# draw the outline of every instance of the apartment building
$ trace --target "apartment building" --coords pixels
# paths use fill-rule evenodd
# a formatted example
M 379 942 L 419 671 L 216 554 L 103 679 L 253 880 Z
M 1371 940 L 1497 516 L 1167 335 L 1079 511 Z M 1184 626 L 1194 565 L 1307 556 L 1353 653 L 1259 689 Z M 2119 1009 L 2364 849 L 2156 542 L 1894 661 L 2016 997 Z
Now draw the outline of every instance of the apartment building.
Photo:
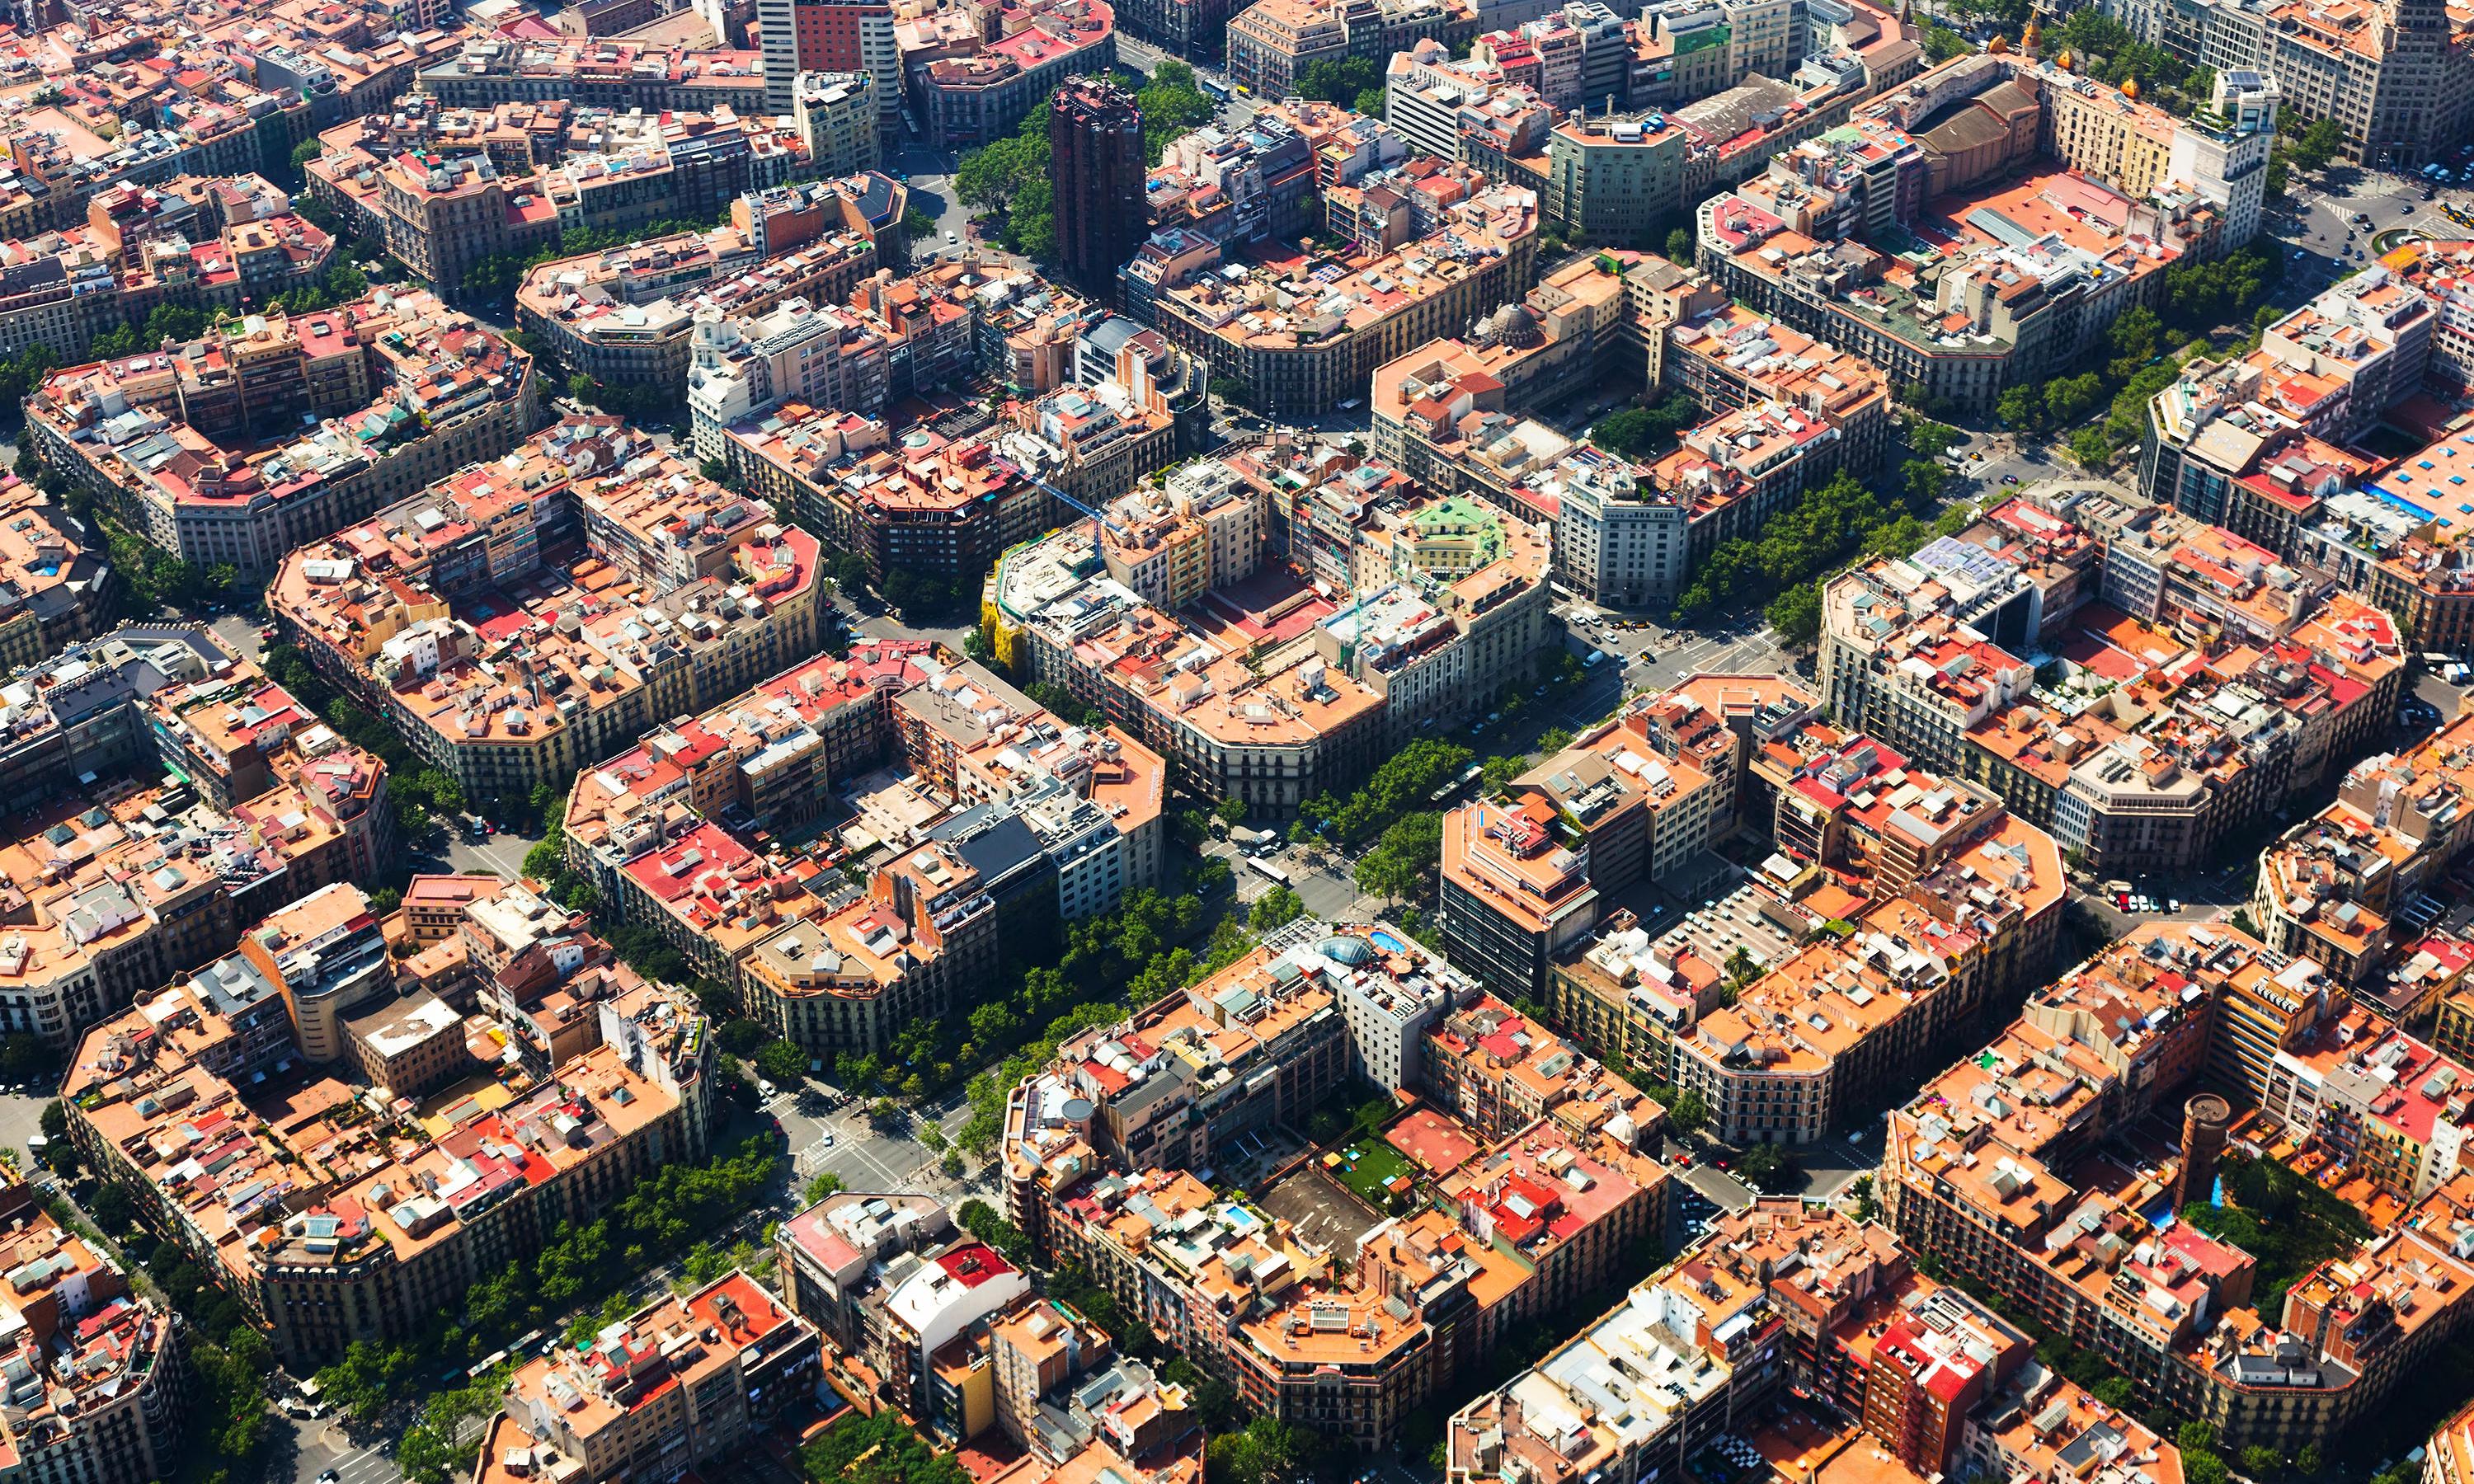
M 2324 503 L 2375 472 L 2343 447 L 2428 382 L 2440 389 L 2455 382 L 2454 358 L 2439 351 L 2448 278 L 2443 258 L 2391 254 L 2365 274 L 2329 289 L 2263 329 L 2259 348 L 2238 361 L 2198 361 L 2150 400 L 2142 448 L 2141 487 L 2149 498 L 2248 538 L 2283 557 L 2299 557 L 2305 534 L 2317 526 Z
M 503 1471 L 516 1477 L 601 1479 L 671 1475 L 709 1460 L 739 1456 L 785 1403 L 813 1383 L 821 1366 L 817 1332 L 744 1271 L 736 1271 L 683 1295 L 669 1295 L 596 1331 L 588 1345 L 560 1345 L 524 1362 L 510 1378 L 501 1410 L 485 1430 L 477 1477 Z
M 2243 934 L 2213 925 L 2149 924 L 2037 996 L 1997 1043 L 1954 1067 L 1893 1118 L 1883 1184 L 1890 1218 L 1906 1241 L 2008 1295 L 2106 1359 L 2145 1396 L 2216 1425 L 2228 1445 L 2295 1448 L 2331 1437 L 2382 1403 L 2409 1369 L 2466 1321 L 2455 1242 L 2465 1233 L 2469 1185 L 2461 1173 L 2435 1177 L 2411 1138 L 2381 1119 L 2394 1093 L 2369 1058 L 2424 1071 L 2412 1095 L 2445 1081 L 2432 1053 L 2404 1038 L 2344 1033 L 2345 996 L 2314 961 L 2272 953 Z M 2251 1257 L 2178 1223 L 2159 1241 L 2139 1211 L 2156 1194 L 2196 1187 L 2208 1175 L 2180 1164 L 2216 1157 L 2204 1139 L 2125 1164 L 2098 1151 L 2106 1131 L 2168 1106 L 2201 1077 L 2273 1108 L 2264 1158 L 2317 1161 L 2320 1148 L 2352 1149 L 2372 1171 L 2340 1198 L 2385 1201 L 2395 1225 L 2303 1276 L 2272 1317 L 2249 1310 Z M 2225 1115 L 2222 1098 L 2194 1099 L 2186 1120 Z M 2144 1290 L 2142 1303 L 2124 1305 L 2109 1296 Z
M 647 239 L 540 265 L 528 273 L 515 294 L 518 321 L 561 366 L 609 386 L 670 390 L 687 379 L 694 326 L 708 318 L 761 317 L 789 301 L 838 303 L 879 267 L 878 231 L 884 221 L 899 222 L 906 207 L 907 188 L 872 174 L 783 187 L 736 199 L 732 224 L 707 231 Z
M 1956 1470 L 2013 1472 L 2056 1467 L 2065 1455 L 2107 1459 L 2100 1472 L 2120 1480 L 2165 1484 L 2181 1473 L 2171 1444 L 2033 1361 L 2028 1335 L 1959 1290 L 1918 1274 L 1890 1232 L 1794 1199 L 1766 1199 L 1717 1219 L 1705 1245 L 1640 1283 L 1622 1304 L 1532 1370 L 1456 1413 L 1446 1432 L 1447 1476 L 1457 1484 L 1569 1484 L 1582 1478 L 1643 1479 L 1671 1457 L 1702 1450 L 1722 1432 L 1759 1437 L 1781 1388 L 1832 1405 L 1874 1468 L 1915 1478 Z
M 2164 6 L 2149 0 L 2108 0 L 2105 11 L 2124 22 L 2139 39 L 2222 75 L 2244 69 L 2270 75 L 2282 82 L 2288 105 L 2305 120 L 2329 119 L 2341 125 L 2346 157 L 2383 168 L 2412 167 L 2441 159 L 2466 127 L 2462 104 L 2474 39 L 2464 20 L 2424 0 L 2360 0 L 2317 9 L 2291 4 L 2237 5 L 2206 0 L 2187 6 Z
M 922 11 L 896 21 L 894 33 L 904 70 L 906 97 L 918 111 L 921 130 L 941 148 L 956 150 L 1007 137 L 1069 78 L 1106 73 L 1117 60 L 1115 11 L 1103 0 L 1031 0 L 1003 18 L 1001 33 L 983 34 L 1001 24 L 992 18 L 983 27 L 962 12 Z
M 1443 816 L 1438 920 L 1449 955 L 1499 993 L 1534 998 L 1543 986 L 1548 966 L 1596 925 L 1599 898 L 1589 876 L 1587 842 L 1571 835 L 1551 800 L 1534 796 L 1516 806 L 1477 800 Z
M 1687 515 L 1672 491 L 1658 486 L 1646 466 L 1565 438 L 1533 420 L 1512 416 L 1508 381 L 1550 374 L 1586 379 L 1600 364 L 1580 330 L 1549 340 L 1545 323 L 1524 303 L 1462 341 L 1432 342 L 1373 372 L 1374 450 L 1426 489 L 1483 499 L 1515 517 L 1550 528 L 1556 579 L 1604 604 L 1632 607 L 1672 597 L 1683 589 L 1688 548 Z M 1621 332 L 1610 331 L 1600 341 L 1610 357 L 1622 354 Z M 1614 299 L 1606 306 L 1622 323 Z
M 1189 787 L 1213 797 L 1241 797 L 1265 817 L 1285 817 L 1306 798 L 1371 767 L 1371 752 L 1470 714 L 1528 680 L 1543 648 L 1547 539 L 1513 515 L 1449 494 L 1425 498 L 1394 469 L 1346 454 L 1284 463 L 1288 445 L 1265 445 L 1229 459 L 1188 466 L 1167 478 L 1161 495 L 1140 490 L 1110 504 L 1097 530 L 1079 526 L 1006 554 L 982 592 L 1000 658 L 1025 679 L 1057 684 L 1101 708 L 1121 728 L 1168 758 Z M 1245 615 L 1241 624 L 1206 629 L 1167 610 L 1197 599 Z M 1288 568 L 1265 571 L 1267 554 L 1285 551 Z M 1245 658 L 1269 655 L 1281 663 L 1259 673 Z M 1144 661 L 1154 657 L 1171 667 L 1153 674 Z
M 1555 953 L 1542 997 L 1592 1048 L 1701 1096 L 1729 1141 L 1811 1142 L 1845 1117 L 1856 1089 L 1905 1074 L 1940 1037 L 1992 995 L 2033 976 L 2056 936 L 2063 892 L 2060 853 L 2050 835 L 2006 813 L 1995 798 L 1931 775 L 1880 742 L 1816 723 L 1812 703 L 1787 688 L 1712 677 L 1639 706 L 1610 734 L 1638 769 L 1664 748 L 1704 759 L 1692 785 L 1730 830 L 1749 816 L 1774 836 L 1775 851 L 1755 885 L 1651 938 L 1629 913 L 1617 914 L 1594 939 L 1585 927 Z M 1619 815 L 1595 810 L 1582 819 L 1617 860 L 1628 849 Z
M 252 1104 L 259 1085 L 217 1075 L 189 1051 L 190 1037 L 166 1038 L 137 1010 L 95 1027 L 81 1040 L 67 1082 L 72 1137 L 92 1168 L 129 1192 L 141 1214 L 244 1306 L 288 1365 L 315 1367 L 357 1340 L 390 1344 L 415 1334 L 469 1285 L 539 1249 L 559 1220 L 607 1204 L 662 1164 L 701 1158 L 710 1118 L 712 1040 L 698 1015 L 648 986 L 595 1006 L 597 1042 L 544 1079 L 515 1074 L 502 1104 L 485 1112 L 467 1101 L 435 1132 L 410 1113 L 339 1121 L 333 1110 L 355 1104 L 351 1087 L 311 1070 L 280 1085 L 292 1095 Z M 237 1177 L 208 1189 L 190 1177 L 204 1161 Z
M 1663 1110 L 1573 1046 L 1491 993 L 1462 994 L 1425 1031 L 1417 1083 L 1467 1130 L 1491 1144 L 1535 1129 L 1521 1155 L 1538 1153 L 1540 1138 L 1576 1138 L 1591 1142 L 1602 1133 L 1628 1148 L 1652 1146 L 1664 1120 Z M 1662 1183 L 1636 1166 L 1631 1173 L 1652 1189 Z M 1500 1168 L 1500 1159 L 1471 1168 Z
M 2012 567 L 1982 548 L 1945 537 L 1905 559 L 1877 559 L 1828 582 L 1824 590 L 1824 632 L 1817 667 L 1821 688 L 1836 715 L 1852 727 L 1880 737 L 1937 771 L 1955 772 L 1963 735 L 1990 716 L 2027 698 L 2035 674 L 1997 634 L 2018 644 L 2036 634 L 2042 594 Z
M 1458 35 L 1465 26 L 1473 36 L 1476 6 L 1459 7 L 1441 0 L 1382 0 L 1372 5 L 1341 5 L 1322 0 L 1258 0 L 1231 16 L 1226 25 L 1226 69 L 1231 80 L 1273 99 L 1292 94 L 1298 72 L 1313 61 L 1356 57 L 1380 60 L 1421 40 Z M 1542 2 L 1534 11 L 1524 6 L 1502 7 L 1496 13 L 1522 10 L 1521 20 L 1544 9 Z
M 881 127 L 887 107 L 879 98 L 880 84 L 872 73 L 861 70 L 802 70 L 797 74 L 788 111 L 806 145 L 812 167 L 822 177 L 842 177 L 878 169 L 882 156 Z
M 615 418 L 570 416 L 495 463 L 472 467 L 365 520 L 290 553 L 270 584 L 270 605 L 323 676 L 398 728 L 421 755 L 457 778 L 470 797 L 524 796 L 539 786 L 563 787 L 577 768 L 618 751 L 661 719 L 713 705 L 813 650 L 819 608 L 816 540 L 805 531 L 777 524 L 763 507 L 720 490 Z M 470 607 L 482 593 L 523 592 L 516 610 Z M 575 593 L 592 592 L 594 612 L 572 611 Z
M 0 1261 L 7 1262 L 0 1299 L 15 1318 L 0 1366 L 18 1399 L 6 1422 L 5 1439 L 16 1469 L 29 1479 L 134 1484 L 170 1473 L 184 1445 L 191 1374 L 177 1323 L 159 1297 L 140 1293 L 103 1245 L 62 1228 L 41 1208 L 35 1188 L 12 1171 L 0 1183 Z
M 412 79 L 412 90 L 449 108 L 483 108 L 513 102 L 541 103 L 558 99 L 617 111 L 716 113 L 724 110 L 751 119 L 781 111 L 768 106 L 768 81 L 762 53 L 726 47 L 693 50 L 604 37 L 532 36 L 494 32 L 457 37 L 441 60 L 421 68 Z
M 22 481 L 0 487 L 0 668 L 14 674 L 77 642 L 97 637 L 105 617 L 117 606 L 116 576 L 89 537 L 33 484 Z
M 818 70 L 837 75 L 863 74 L 868 81 L 878 130 L 898 116 L 904 97 L 904 72 L 894 36 L 894 6 L 882 0 L 761 0 L 755 15 L 767 110 L 779 114 L 794 108 L 802 75 Z
M 2470 727 L 2454 723 L 2405 754 L 2374 754 L 2346 770 L 2334 802 L 2316 815 L 2301 822 L 2263 850 L 2250 912 L 2264 942 L 2275 951 L 2314 961 L 2345 985 L 2364 984 L 2418 936 L 2436 903 L 2426 899 L 2464 848 L 2455 829 Z
M 1664 1171 L 1649 1152 L 1663 1115 L 1635 1090 L 1480 994 L 1445 964 L 1383 929 L 1301 921 L 1226 969 L 1121 1023 L 1081 1034 L 1010 1095 L 1005 1147 L 1009 1208 L 1042 1251 L 1080 1265 L 1197 1364 L 1230 1380 L 1249 1408 L 1377 1449 L 1391 1445 L 1418 1407 L 1474 1365 L 1508 1326 L 1607 1284 L 1664 1220 Z M 1244 1204 L 1221 1199 L 1187 1171 L 1243 1158 L 1256 1131 L 1334 1089 L 1349 1065 L 1348 1041 L 1364 1033 L 1388 1045 L 1422 1022 L 1426 1085 L 1456 1102 L 1485 1094 L 1497 1138 L 1472 1133 L 1443 1113 L 1417 1113 L 1386 1136 L 1440 1184 L 1420 1202 L 1402 1180 L 1390 1215 L 1338 1259 Z M 1344 1014 L 1344 1003 L 1371 986 L 1395 1000 L 1457 999 L 1454 1018 Z M 1474 1056 L 1520 1063 L 1521 1092 L 1494 1102 Z M 1360 1057 L 1368 1066 L 1392 1065 L 1391 1051 L 1369 1044 Z
M 2002 391 L 2074 363 L 2120 312 L 2158 301 L 2165 264 L 2186 253 L 2207 256 L 2241 245 L 2228 228 L 2237 219 L 2256 228 L 2261 161 L 2273 107 L 2253 109 L 2209 150 L 2172 145 L 2176 121 L 2058 67 L 2001 53 L 1957 58 L 1858 108 L 1849 131 L 1772 158 L 1763 177 L 1697 207 L 1696 245 L 1701 264 L 1734 297 L 1962 406 L 1988 410 Z M 1957 194 L 2005 229 L 1973 236 L 1961 255 L 1921 273 L 1862 242 L 1863 232 L 1893 233 L 1929 201 Z M 2130 144 L 2162 132 L 2167 158 L 2206 180 L 2164 180 L 2151 148 Z
M 1122 270 L 1121 288 L 1128 311 L 1213 368 L 1214 374 L 1243 381 L 1260 409 L 1277 418 L 1359 397 L 1375 368 L 1464 323 L 1529 281 L 1535 257 L 1538 206 L 1535 191 L 1497 185 L 1470 168 L 1413 160 L 1395 173 L 1325 192 L 1328 216 L 1370 260 L 1334 263 L 1340 274 L 1317 273 L 1311 304 L 1269 267 L 1227 262 L 1218 243 L 1174 229 L 1153 236 Z
M 0 1011 L 10 1027 L 64 1046 L 85 1026 L 119 1012 L 140 995 L 230 949 L 242 927 L 327 886 L 372 874 L 394 850 L 384 766 L 308 720 L 285 693 L 254 676 L 207 638 L 164 647 L 162 671 L 133 656 L 123 673 L 103 672 L 98 682 L 118 691 L 80 721 L 85 737 L 105 744 L 109 726 L 128 740 L 116 748 L 71 754 L 88 784 L 21 817 L 7 874 L 24 907 L 0 943 Z M 263 701 L 274 730 L 287 715 L 299 730 L 268 743 L 236 791 L 208 771 L 198 786 L 158 773 L 182 765 L 189 739 Z M 124 768 L 157 775 L 153 782 L 93 778 Z M 28 718 L 42 723 L 56 740 L 63 717 L 58 712 Z M 155 731 L 158 711 L 182 718 L 178 730 Z M 97 659 L 123 658 L 108 641 Z M 32 689 L 24 676 L 7 689 Z M 197 666 L 181 680 L 182 658 Z
M 568 802 L 565 833 L 570 862 L 624 918 L 653 925 L 712 977 L 742 993 L 751 1016 L 821 1059 L 882 1051 L 914 1017 L 939 1013 L 991 970 L 1006 926 L 1053 932 L 1055 922 L 1115 910 L 1126 892 L 1157 883 L 1164 866 L 1164 764 L 1122 732 L 1067 727 L 987 675 L 922 643 L 881 643 L 804 662 L 701 716 L 654 729 L 639 746 L 580 773 Z M 835 797 L 891 755 L 910 765 L 914 790 L 951 804 L 926 827 L 885 839 L 892 857 L 875 867 L 865 891 L 824 900 L 799 885 L 802 873 L 758 855 L 746 831 L 800 829 L 824 817 Z M 715 815 L 748 821 L 725 829 Z
M 221 178 L 179 177 L 146 187 L 124 182 L 97 191 L 84 203 L 82 221 L 52 231 L 0 244 L 0 348 L 12 355 L 41 344 L 69 365 L 84 361 L 94 335 L 143 323 L 159 304 L 234 311 L 317 280 L 330 262 L 334 245 L 327 233 L 297 216 L 289 198 L 256 174 Z
M 276 311 L 227 321 L 198 343 L 51 372 L 29 399 L 29 428 L 42 461 L 85 487 L 153 544 L 203 565 L 229 562 L 245 576 L 266 576 L 294 546 L 388 505 L 465 464 L 507 452 L 538 418 L 531 357 L 420 291 L 380 290 L 352 303 L 294 317 Z M 269 437 L 279 428 L 303 425 L 289 438 Z

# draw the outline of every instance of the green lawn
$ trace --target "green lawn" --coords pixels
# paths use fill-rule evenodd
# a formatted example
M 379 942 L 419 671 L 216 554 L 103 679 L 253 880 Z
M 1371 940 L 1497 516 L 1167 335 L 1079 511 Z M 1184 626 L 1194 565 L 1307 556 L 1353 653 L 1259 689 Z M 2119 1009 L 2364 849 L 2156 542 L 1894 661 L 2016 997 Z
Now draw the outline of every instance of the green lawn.
M 1332 1151 L 1344 1155 L 1344 1164 L 1328 1172 L 1377 1210 L 1387 1209 L 1387 1197 L 1383 1188 L 1385 1183 L 1412 1172 L 1407 1157 L 1385 1140 L 1362 1138 Z M 1345 1157 L 1353 1148 L 1359 1156 L 1350 1165 Z

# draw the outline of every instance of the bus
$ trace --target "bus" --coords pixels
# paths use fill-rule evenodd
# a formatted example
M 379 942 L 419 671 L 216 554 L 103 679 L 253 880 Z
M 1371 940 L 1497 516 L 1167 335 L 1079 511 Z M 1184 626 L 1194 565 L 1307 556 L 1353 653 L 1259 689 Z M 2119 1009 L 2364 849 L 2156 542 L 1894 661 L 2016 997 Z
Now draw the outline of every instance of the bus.
M 1281 886 L 1288 886 L 1291 882 L 1290 874 L 1283 868 L 1268 860 L 1249 855 L 1245 860 L 1245 864 L 1253 871 Z
M 1198 74 L 1198 85 L 1204 94 L 1218 101 L 1225 103 L 1229 99 L 1229 90 L 1226 84 L 1216 81 L 1207 76 Z

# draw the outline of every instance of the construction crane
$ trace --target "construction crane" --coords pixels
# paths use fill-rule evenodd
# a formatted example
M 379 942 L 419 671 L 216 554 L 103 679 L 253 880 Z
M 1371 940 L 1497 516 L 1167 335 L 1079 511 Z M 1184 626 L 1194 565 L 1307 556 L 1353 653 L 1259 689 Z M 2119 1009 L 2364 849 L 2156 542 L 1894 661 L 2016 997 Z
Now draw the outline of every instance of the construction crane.
M 1109 517 L 1026 467 L 1022 471 L 1023 477 L 1065 506 L 1089 518 L 1095 524 L 1094 540 L 1098 539 L 1096 526 L 1112 524 Z

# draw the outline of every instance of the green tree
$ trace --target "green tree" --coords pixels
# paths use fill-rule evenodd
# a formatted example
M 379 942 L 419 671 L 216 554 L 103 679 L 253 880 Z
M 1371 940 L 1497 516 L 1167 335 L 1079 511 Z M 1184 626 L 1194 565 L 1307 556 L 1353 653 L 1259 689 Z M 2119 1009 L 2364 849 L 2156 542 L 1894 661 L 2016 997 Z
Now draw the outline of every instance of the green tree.
M 844 1184 L 840 1176 L 828 1170 L 813 1178 L 806 1185 L 803 1192 L 803 1204 L 811 1208 L 844 1190 Z
M 0 1040 L 0 1080 L 14 1082 L 37 1081 L 57 1071 L 57 1061 L 44 1047 L 39 1039 L 28 1032 L 14 1032 Z
M 1624 409 L 1603 418 L 1589 432 L 1589 441 L 1605 450 L 1635 459 L 1644 459 L 1662 452 L 1672 444 L 1677 435 L 1699 419 L 1698 409 L 1685 393 L 1675 390 L 1652 407 Z
M 953 180 L 956 195 L 964 204 L 976 207 L 996 224 L 999 239 L 1009 250 L 1045 260 L 1055 257 L 1054 195 L 1051 180 L 1047 109 L 1030 110 L 1016 132 L 964 155 Z
M 1673 262 L 1679 265 L 1689 265 L 1694 259 L 1694 239 L 1690 228 L 1678 227 L 1668 232 L 1665 243 L 1665 255 Z
M 1772 1143 L 1757 1143 L 1746 1149 L 1735 1164 L 1735 1173 L 1754 1187 L 1772 1193 L 1783 1193 L 1791 1186 L 1796 1173 L 1796 1162 L 1790 1152 L 1781 1145 Z
M 1193 69 L 1182 61 L 1163 60 L 1154 71 L 1149 83 L 1136 94 L 1147 160 L 1157 165 L 1168 143 L 1212 120 L 1217 105 L 1197 87 Z
M 970 1477 L 950 1455 L 935 1453 L 897 1412 L 889 1409 L 865 1418 L 849 1412 L 798 1451 L 801 1474 L 818 1484 L 970 1484 Z
M 2346 143 L 2343 131 L 2334 120 L 2323 117 L 2313 121 L 2305 128 L 2287 152 L 2288 157 L 2296 168 L 2314 172 L 2327 168 Z
M 1686 1088 L 1679 1092 L 1667 1110 L 1668 1126 L 1677 1134 L 1689 1134 L 1705 1126 L 1710 1118 L 1705 1099 L 1695 1090 Z
M 1944 465 L 1926 459 L 1909 459 L 1901 465 L 1901 474 L 1911 507 L 1929 511 L 1937 505 L 1949 480 L 1949 471 Z
M 1361 890 L 1395 903 L 1415 898 L 1419 894 L 1419 879 L 1414 868 L 1388 850 L 1378 849 L 1369 852 L 1359 860 L 1354 871 L 1354 882 Z
M 2042 427 L 2043 406 L 2030 387 L 2015 386 L 2004 390 L 1996 401 L 1996 417 L 2006 426 L 2018 431 L 2034 431 Z
M 1291 89 L 1296 95 L 1346 107 L 1362 93 L 1382 86 L 1384 79 L 1381 67 L 1371 58 L 1353 57 L 1338 60 L 1322 59 L 1312 61 L 1298 71 Z
M 752 1060 L 760 1075 L 781 1087 L 795 1087 L 807 1074 L 809 1059 L 796 1045 L 786 1040 L 776 1040 L 760 1046 Z
M 1348 1446 L 1273 1417 L 1257 1416 L 1238 1429 L 1210 1437 L 1205 1448 L 1205 1484 L 1292 1484 L 1302 1475 L 1314 1473 L 1337 1448 Z
M 1975 50 L 1968 41 L 1956 32 L 1938 23 L 1928 22 L 1925 29 L 1924 47 L 1929 61 L 1937 64 L 1967 54 Z
M 1566 728 L 1553 727 L 1540 733 L 1538 739 L 1538 752 L 1542 756 L 1551 757 L 1570 747 L 1574 736 Z
M 1248 914 L 1248 923 L 1256 933 L 1268 933 L 1304 915 L 1305 910 L 1301 900 L 1295 892 L 1286 886 L 1275 885 L 1253 902 Z
M 2273 1481 L 2284 1472 L 2285 1459 L 2281 1451 L 2274 1448 L 2263 1445 L 2253 1445 L 2242 1450 L 2243 1472 L 2253 1481 Z
M 2154 310 L 2145 305 L 2138 305 L 2119 316 L 2107 331 L 2107 344 L 2112 355 L 2105 374 L 2116 383 L 2127 381 L 2158 354 L 2163 329 L 2162 321 Z
M 1958 429 L 1925 418 L 1909 419 L 1905 431 L 1908 447 L 1917 457 L 1928 460 L 1937 460 L 1963 443 L 1964 436 Z
M 1821 623 L 1821 599 L 1819 584 L 1805 583 L 1785 587 L 1764 608 L 1764 620 L 1780 634 L 1783 641 L 1793 648 L 1816 643 Z

